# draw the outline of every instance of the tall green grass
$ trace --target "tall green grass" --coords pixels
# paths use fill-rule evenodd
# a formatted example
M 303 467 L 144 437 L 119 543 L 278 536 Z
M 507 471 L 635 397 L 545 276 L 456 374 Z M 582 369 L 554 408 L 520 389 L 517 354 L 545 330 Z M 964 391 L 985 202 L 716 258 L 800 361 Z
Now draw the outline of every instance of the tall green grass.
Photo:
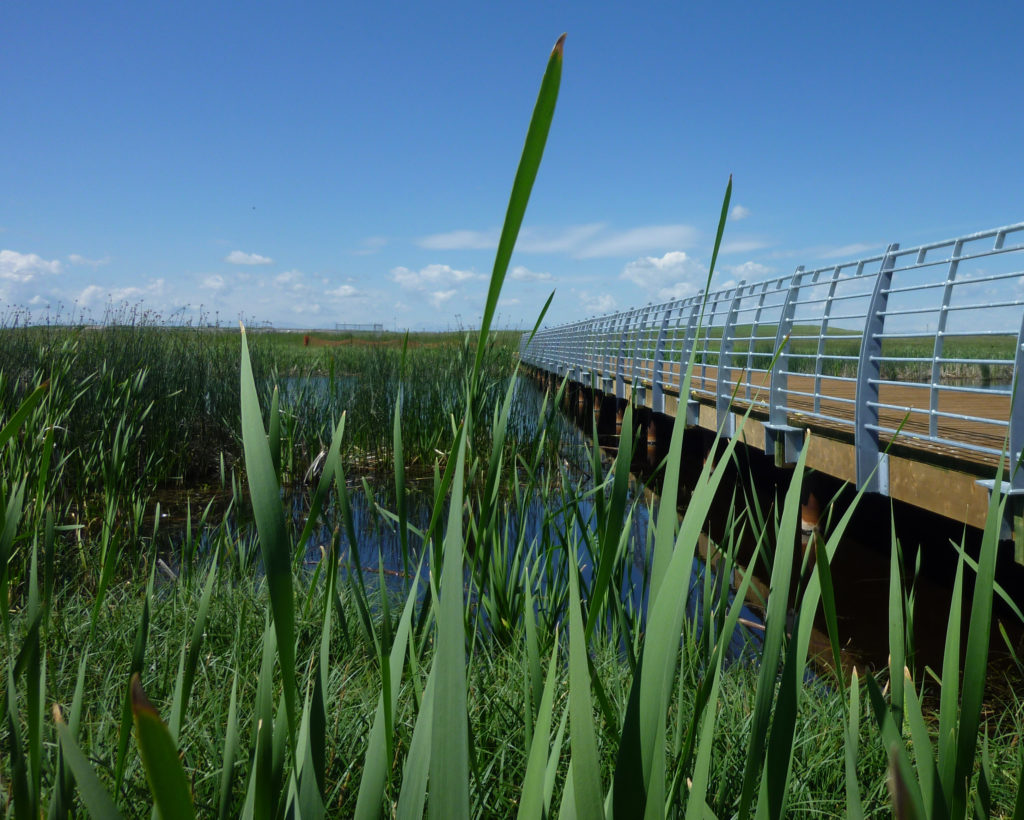
M 630 535 L 642 496 L 631 491 L 629 435 L 607 469 L 595 439 L 584 478 L 550 457 L 551 415 L 543 406 L 535 433 L 517 450 L 505 445 L 515 427 L 516 379 L 499 378 L 503 355 L 488 332 L 554 112 L 564 55 L 560 39 L 549 59 L 513 188 L 478 338 L 464 346 L 450 389 L 461 398 L 451 408 L 441 454 L 432 460 L 432 509 L 426 525 L 410 524 L 405 415 L 416 385 L 398 377 L 393 414 L 383 419 L 394 460 L 394 504 L 381 515 L 402 529 L 406 566 L 426 565 L 396 598 L 355 534 L 345 444 L 353 417 L 339 412 L 326 428 L 307 522 L 285 516 L 282 489 L 289 476 L 289 395 L 262 391 L 250 337 L 243 333 L 236 380 L 245 483 L 231 483 L 230 509 L 221 523 L 208 511 L 209 555 L 199 561 L 191 530 L 181 550 L 194 558 L 174 581 L 159 581 L 155 535 L 143 527 L 146 487 L 134 473 L 138 430 L 156 410 L 111 408 L 101 524 L 83 529 L 56 492 L 67 469 L 46 404 L 62 381 L 43 382 L 0 418 L 0 454 L 9 468 L 0 479 L 0 591 L 3 603 L 3 808 L 14 817 L 146 815 L 156 806 L 162 817 L 480 816 L 653 817 L 880 815 L 954 817 L 1024 814 L 1020 769 L 1022 703 L 1012 697 L 999 717 L 983 712 L 998 529 L 1003 499 L 994 495 L 967 617 L 961 601 L 966 559 L 959 570 L 942 670 L 905 669 L 907 623 L 914 621 L 913 602 L 895 568 L 890 603 L 892 667 L 874 674 L 810 678 L 809 638 L 820 606 L 839 654 L 829 565 L 856 505 L 815 546 L 813 573 L 795 548 L 803 467 L 799 463 L 783 500 L 768 511 L 741 499 L 718 549 L 720 575 L 703 574 L 700 630 L 686 618 L 696 548 L 740 437 L 722 442 L 720 458 L 706 462 L 682 519 L 671 502 L 657 509 L 648 543 L 637 546 Z M 731 596 L 720 593 L 748 531 L 772 573 L 759 664 L 728 664 L 728 652 L 751 577 Z M 619 593 L 640 547 L 647 550 L 646 612 L 627 604 Z M 666 498 L 675 498 L 685 427 L 676 425 L 664 465 Z M 321 520 L 332 534 L 313 573 L 300 569 L 311 528 Z M 229 521 L 238 506 L 251 507 L 257 531 L 255 542 Z M 544 524 L 533 537 L 519 526 L 540 493 Z M 732 194 L 729 182 L 718 225 L 712 274 Z M 966 616 L 971 624 L 962 664 L 959 625 Z M 354 550 L 341 567 L 342 531 Z M 922 706 L 938 693 L 938 713 Z M 399 352 L 398 374 L 410 364 Z

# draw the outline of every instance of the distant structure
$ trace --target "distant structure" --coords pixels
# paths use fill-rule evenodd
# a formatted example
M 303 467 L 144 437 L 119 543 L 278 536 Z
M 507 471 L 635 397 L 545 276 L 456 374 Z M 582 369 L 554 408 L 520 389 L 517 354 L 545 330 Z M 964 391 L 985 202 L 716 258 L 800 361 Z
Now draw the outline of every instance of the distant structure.
M 384 327 L 383 323 L 354 324 L 350 323 L 337 323 L 333 326 L 335 331 L 345 331 L 368 332 L 378 334 L 384 333 Z

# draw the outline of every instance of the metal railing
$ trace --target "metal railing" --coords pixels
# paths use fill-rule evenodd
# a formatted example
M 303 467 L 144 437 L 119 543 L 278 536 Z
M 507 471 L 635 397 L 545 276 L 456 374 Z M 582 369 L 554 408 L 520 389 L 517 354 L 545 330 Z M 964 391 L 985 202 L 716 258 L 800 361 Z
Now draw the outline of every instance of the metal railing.
M 791 275 L 636 308 L 539 331 L 528 345 L 524 335 L 519 352 L 524 362 L 624 398 L 628 388 L 656 411 L 664 412 L 666 395 L 678 396 L 687 361 L 695 360 L 690 396 L 679 399 L 692 423 L 699 400 L 714 402 L 718 427 L 731 436 L 734 411 L 751 406 L 764 425 L 767 451 L 784 442 L 790 455 L 802 445 L 804 427 L 815 425 L 854 438 L 857 484 L 882 493 L 889 489 L 884 443 L 898 434 L 900 443 L 936 454 L 989 464 L 998 459 L 1008 441 L 1009 463 L 1016 466 L 1024 448 L 1024 401 L 1014 403 L 1012 387 L 1024 363 L 1024 222 L 948 240 L 901 250 L 894 242 L 883 254 L 808 270 L 800 267 Z M 1024 470 L 1010 470 L 1007 490 L 1024 493 Z

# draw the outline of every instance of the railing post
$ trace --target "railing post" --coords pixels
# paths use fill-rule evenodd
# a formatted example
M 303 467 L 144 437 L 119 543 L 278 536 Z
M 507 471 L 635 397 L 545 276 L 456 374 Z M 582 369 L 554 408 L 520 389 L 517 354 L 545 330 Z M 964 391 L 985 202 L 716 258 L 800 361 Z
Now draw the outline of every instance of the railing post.
M 745 281 L 741 280 L 736 287 L 727 315 L 720 342 L 716 378 L 716 424 L 724 437 L 731 438 L 734 434 L 735 423 L 731 411 L 731 391 L 726 374 L 731 373 L 733 338 Z
M 652 411 L 661 413 L 665 413 L 664 384 L 664 375 L 663 370 L 665 342 L 669 319 L 676 303 L 672 302 L 664 307 L 661 324 L 655 346 L 652 365 Z
M 1024 465 L 1020 464 L 1024 454 L 1024 398 L 1021 394 L 1022 388 L 1020 383 L 1024 373 L 1024 316 L 1018 334 L 1015 356 L 1009 425 L 1009 465 L 1011 490 L 1024 492 Z
M 639 383 L 637 372 L 640 359 L 642 344 L 642 339 L 648 317 L 653 309 L 651 305 L 638 310 L 638 320 L 634 328 L 633 349 L 633 361 L 631 369 L 631 396 L 635 405 L 638 400 L 643 405 L 643 392 L 645 385 Z
M 760 284 L 761 291 L 754 317 L 750 329 L 745 369 L 747 381 L 744 397 L 748 400 L 752 400 L 754 396 L 751 382 L 754 359 L 761 317 L 768 290 L 769 281 Z
M 785 392 L 788 386 L 788 353 L 790 345 L 789 335 L 792 331 L 796 305 L 805 267 L 798 266 L 793 276 L 780 316 L 772 355 L 779 354 L 771 372 L 769 392 L 769 420 L 764 425 L 766 455 L 774 456 L 776 465 L 790 464 L 795 461 L 803 440 L 803 431 L 788 424 L 788 411 Z
M 694 354 L 698 327 L 705 294 L 703 288 L 694 299 L 691 309 L 679 362 L 680 395 L 679 400 L 685 414 L 685 424 L 692 426 L 697 425 L 699 421 L 699 409 L 698 402 L 692 398 L 688 391 L 684 396 L 684 387 L 685 373 Z
M 857 486 L 871 492 L 888 493 L 888 459 L 880 453 L 878 425 L 879 421 L 878 401 L 884 321 L 898 243 L 893 243 L 888 247 L 877 275 L 866 318 L 858 365 L 855 404 L 855 445 Z
M 821 383 L 823 360 L 830 317 L 841 267 L 837 265 L 833 273 L 824 307 L 815 365 L 814 396 L 814 412 L 821 412 Z
M 933 352 L 929 393 L 930 398 L 929 405 L 929 435 L 936 437 L 938 433 L 938 399 L 939 393 L 937 386 L 941 380 L 941 361 L 944 345 L 944 335 L 946 328 L 953 290 L 963 246 L 963 240 L 957 240 L 954 246 L 943 291 Z
M 616 356 L 615 373 L 615 393 L 617 399 L 625 399 L 624 372 L 625 341 L 632 320 L 636 312 L 634 309 L 625 313 L 623 320 L 619 337 L 619 344 Z

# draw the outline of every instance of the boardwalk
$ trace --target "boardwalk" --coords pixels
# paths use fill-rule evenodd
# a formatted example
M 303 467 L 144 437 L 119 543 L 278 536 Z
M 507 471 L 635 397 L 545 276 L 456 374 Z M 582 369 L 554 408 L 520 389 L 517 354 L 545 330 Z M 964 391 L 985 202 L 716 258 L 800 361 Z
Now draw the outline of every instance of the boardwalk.
M 751 284 L 741 283 L 725 289 L 542 330 L 533 338 L 524 337 L 520 356 L 535 371 L 615 399 L 731 435 L 741 433 L 746 443 L 789 463 L 807 445 L 807 465 L 856 484 L 976 526 L 982 526 L 994 480 L 1010 496 L 1004 534 L 1023 528 L 1024 470 L 1013 470 L 1024 452 L 1024 400 L 1014 403 L 1011 385 L 1024 368 L 1024 222 L 955 239 L 904 249 L 893 243 L 884 254 Z M 694 360 L 689 396 L 681 397 L 682 368 Z M 749 409 L 750 418 L 740 431 L 741 418 Z M 1001 457 L 1008 466 L 996 476 Z

